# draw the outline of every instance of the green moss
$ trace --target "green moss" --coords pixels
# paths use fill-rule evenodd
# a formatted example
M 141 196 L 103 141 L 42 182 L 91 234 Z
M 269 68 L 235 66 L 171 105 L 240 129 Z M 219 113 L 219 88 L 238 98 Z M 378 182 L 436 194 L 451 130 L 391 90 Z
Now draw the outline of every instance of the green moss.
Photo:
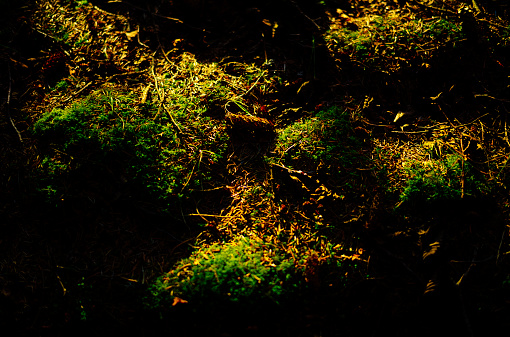
M 366 17 L 358 19 L 351 19 L 352 27 L 348 28 L 333 23 L 325 37 L 331 50 L 337 53 L 348 54 L 352 60 L 360 62 L 364 65 L 384 68 L 388 70 L 395 70 L 412 62 L 419 64 L 430 59 L 433 54 L 429 46 L 433 44 L 438 47 L 443 47 L 447 45 L 453 45 L 463 40 L 465 36 L 460 23 L 441 18 L 431 19 L 420 19 L 413 16 L 404 17 L 399 13 L 390 12 L 384 16 L 373 16 L 368 21 Z
M 417 201 L 424 200 L 429 201 L 446 200 L 460 198 L 463 194 L 467 196 L 473 196 L 487 191 L 488 187 L 486 182 L 475 174 L 473 167 L 460 156 L 456 154 L 444 155 L 441 159 L 426 161 L 415 161 L 409 162 L 405 170 L 407 177 L 406 184 L 400 196 L 401 201 Z
M 275 152 L 284 162 L 286 165 L 303 169 L 315 169 L 318 167 L 328 167 L 338 172 L 339 171 L 359 166 L 363 159 L 360 153 L 360 148 L 363 142 L 354 136 L 350 115 L 348 112 L 337 107 L 333 107 L 327 110 L 321 111 L 308 118 L 305 118 L 290 125 L 281 131 L 278 136 Z
M 71 170 L 84 166 L 109 166 L 114 160 L 123 172 L 128 175 L 130 180 L 140 185 L 154 198 L 166 201 L 193 188 L 197 188 L 204 182 L 210 179 L 210 164 L 221 159 L 226 148 L 226 137 L 220 125 L 207 118 L 201 118 L 202 109 L 188 110 L 186 117 L 180 115 L 183 111 L 171 109 L 168 114 L 158 113 L 158 108 L 150 104 L 139 106 L 135 103 L 135 95 L 116 90 L 104 89 L 95 92 L 78 102 L 66 108 L 58 108 L 43 114 L 33 127 L 33 132 L 43 143 L 50 144 L 54 151 L 46 151 L 43 162 L 52 162 L 59 152 L 73 159 L 66 163 L 67 169 Z M 51 179 L 50 168 L 46 165 L 41 165 L 39 169 Z
M 260 303 L 267 299 L 277 302 L 294 291 L 299 286 L 299 280 L 296 276 L 293 260 L 277 247 L 272 244 L 241 237 L 227 244 L 214 244 L 204 249 L 197 250 L 188 258 L 180 261 L 173 270 L 157 279 L 150 289 L 152 296 L 148 301 L 151 306 L 167 305 L 173 297 L 177 296 L 199 304 L 206 301 L 214 300 L 232 302 L 255 302 Z

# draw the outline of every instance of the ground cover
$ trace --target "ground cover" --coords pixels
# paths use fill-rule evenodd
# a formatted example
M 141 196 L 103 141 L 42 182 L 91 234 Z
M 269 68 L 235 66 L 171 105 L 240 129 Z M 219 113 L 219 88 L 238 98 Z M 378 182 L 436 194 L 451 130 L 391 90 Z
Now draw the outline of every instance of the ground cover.
M 174 333 L 180 335 L 371 335 L 375 334 L 424 335 L 440 330 L 450 334 L 486 334 L 507 327 L 508 261 L 508 163 L 510 143 L 507 133 L 508 93 L 508 6 L 496 2 L 420 1 L 321 1 L 255 1 L 240 5 L 226 0 L 220 8 L 211 2 L 152 1 L 145 3 L 42 0 L 17 6 L 7 5 L 9 18 L 0 32 L 5 115 L 1 119 L 2 150 L 1 301 L 2 324 L 25 334 L 139 334 Z

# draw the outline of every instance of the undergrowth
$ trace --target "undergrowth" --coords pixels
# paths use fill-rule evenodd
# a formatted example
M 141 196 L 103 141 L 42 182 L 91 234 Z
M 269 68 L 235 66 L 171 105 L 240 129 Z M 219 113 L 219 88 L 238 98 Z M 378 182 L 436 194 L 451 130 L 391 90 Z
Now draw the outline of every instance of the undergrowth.
M 179 297 L 203 306 L 208 302 L 212 305 L 216 301 L 228 301 L 237 302 L 241 301 L 245 304 L 268 301 L 277 302 L 293 293 L 299 286 L 300 281 L 296 274 L 292 257 L 274 245 L 255 239 L 246 238 L 241 236 L 235 240 L 224 244 L 217 243 L 196 251 L 188 258 L 182 260 L 168 273 L 158 278 L 156 282 L 151 286 L 151 292 L 154 297 L 148 301 L 157 307 L 160 302 L 170 303 L 174 297 Z
M 204 110 L 189 110 L 184 117 L 182 110 L 169 109 L 168 113 L 158 113 L 158 107 L 149 103 L 138 105 L 133 94 L 109 87 L 94 92 L 82 100 L 66 108 L 56 108 L 46 113 L 34 124 L 33 131 L 43 144 L 47 144 L 47 152 L 43 155 L 40 168 L 42 176 L 46 172 L 49 178 L 54 178 L 60 174 L 86 166 L 101 165 L 98 163 L 110 163 L 110 169 L 143 187 L 151 197 L 166 202 L 175 197 L 185 195 L 190 189 L 197 188 L 211 179 L 211 165 L 223 157 L 226 147 L 226 136 L 221 125 L 204 116 L 195 118 L 194 114 L 198 115 Z M 39 188 L 54 194 L 64 194 L 54 191 L 65 188 L 63 184 L 54 179 L 53 183 Z M 183 121 L 185 117 L 186 133 L 179 126 L 174 120 Z M 194 146 L 188 144 L 191 138 Z
M 34 180 L 37 190 L 52 205 L 80 191 L 72 188 L 79 180 L 88 179 L 87 172 L 91 171 L 111 177 L 141 192 L 135 196 L 144 202 L 157 204 L 157 210 L 168 213 L 176 200 L 190 199 L 197 213 L 181 215 L 205 223 L 190 255 L 176 263 L 149 286 L 148 307 L 158 309 L 188 302 L 214 311 L 216 303 L 281 303 L 303 291 L 346 287 L 348 280 L 366 279 L 369 262 L 355 232 L 363 226 L 368 230 L 381 210 L 403 203 L 432 202 L 484 195 L 491 191 L 485 174 L 471 162 L 468 142 L 473 142 L 470 151 L 482 150 L 499 172 L 496 178 L 505 176 L 508 159 L 505 148 L 494 156 L 486 139 L 499 132 L 500 140 L 509 141 L 505 131 L 484 127 L 482 117 L 464 124 L 445 115 L 448 124 L 421 118 L 420 122 L 408 113 L 405 128 L 385 119 L 383 103 L 376 105 L 370 115 L 362 115 L 368 104 L 353 108 L 337 99 L 323 104 L 331 107 L 303 113 L 297 108 L 294 122 L 275 130 L 272 121 L 255 115 L 262 112 L 271 118 L 264 101 L 275 84 L 266 71 L 254 65 L 234 62 L 224 64 L 199 62 L 193 55 L 173 49 L 158 59 L 139 38 L 140 31 L 134 31 L 126 18 L 101 11 L 86 1 L 67 1 L 67 8 L 50 3 L 41 12 L 51 9 L 59 15 L 34 21 L 35 27 L 70 51 L 53 57 L 64 71 L 71 69 L 74 75 L 64 78 L 59 70 L 46 93 L 54 107 L 36 115 L 31 132 L 38 141 L 39 155 Z M 410 64 L 426 68 L 431 66 L 427 62 L 441 49 L 455 48 L 467 39 L 465 22 L 449 17 L 420 18 L 411 13 L 391 11 L 385 16 L 350 17 L 339 10 L 325 38 L 334 56 L 347 55 L 351 62 L 390 73 Z M 81 98 L 72 95 L 73 87 L 83 82 L 92 83 L 92 78 L 106 82 L 119 81 L 114 85 L 104 85 Z M 227 194 L 219 211 L 201 192 L 216 190 Z M 260 161 L 236 160 L 236 155 L 249 147 L 257 150 L 252 156 L 266 159 Z M 428 137 L 444 149 L 436 153 L 419 144 Z M 452 90 L 453 86 L 444 86 L 432 100 L 437 105 L 449 106 L 439 99 L 443 91 Z M 87 48 L 95 50 L 89 62 L 82 57 Z M 505 104 L 504 98 L 489 96 L 490 92 L 481 96 Z M 115 36 L 119 36 L 115 53 L 109 49 Z M 73 23 L 79 19 L 84 29 L 74 29 Z M 260 129 L 275 137 L 260 137 Z M 280 105 L 281 101 L 275 99 L 269 104 Z M 64 17 L 69 11 L 75 20 Z M 473 124 L 480 121 L 480 132 Z
M 374 15 L 358 17 L 353 17 L 338 9 L 338 15 L 332 18 L 332 23 L 325 37 L 330 50 L 337 55 L 348 55 L 352 62 L 357 63 L 364 67 L 371 67 L 385 71 L 394 72 L 404 67 L 413 66 L 428 68 L 430 60 L 441 50 L 464 46 L 469 39 L 484 39 L 493 41 L 495 45 L 507 45 L 508 28 L 494 26 L 484 29 L 484 36 L 473 37 L 472 19 L 466 17 L 450 15 L 439 17 L 420 17 L 407 9 L 389 10 L 385 15 Z M 477 34 L 483 34 L 481 29 Z
M 281 162 L 290 167 L 303 170 L 324 170 L 337 173 L 362 165 L 364 161 L 361 150 L 364 141 L 355 136 L 353 132 L 352 117 L 350 111 L 342 107 L 332 107 L 328 109 L 319 111 L 310 117 L 305 117 L 288 126 L 278 134 L 275 151 L 275 156 L 269 160 L 275 162 Z
M 438 160 L 422 161 L 411 161 L 407 163 L 404 172 L 407 177 L 405 186 L 400 196 L 401 201 L 418 201 L 422 200 L 431 201 L 437 201 L 453 199 L 459 199 L 465 197 L 474 197 L 479 196 L 488 190 L 488 186 L 484 179 L 476 175 L 473 167 L 460 156 L 455 154 L 449 154 Z

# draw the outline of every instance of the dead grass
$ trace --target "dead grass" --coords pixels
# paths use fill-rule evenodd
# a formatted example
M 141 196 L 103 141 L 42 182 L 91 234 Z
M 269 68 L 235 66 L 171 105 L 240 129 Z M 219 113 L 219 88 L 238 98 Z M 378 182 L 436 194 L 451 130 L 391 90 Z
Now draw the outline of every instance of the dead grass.
M 402 8 L 391 2 L 387 8 L 364 1 L 351 1 L 355 9 L 330 12 L 330 27 L 324 39 L 332 54 L 340 60 L 339 71 L 347 68 L 357 74 L 350 84 L 334 84 L 348 94 L 351 89 L 359 105 L 348 104 L 349 132 L 343 135 L 357 140 L 355 151 L 368 161 L 354 160 L 347 169 L 336 163 L 342 152 L 330 161 L 313 166 L 302 157 L 295 162 L 314 169 L 303 172 L 301 167 L 287 167 L 281 157 L 293 144 L 280 144 L 278 138 L 289 126 L 313 120 L 314 111 L 292 109 L 293 117 L 283 116 L 283 107 L 268 113 L 267 106 L 286 105 L 278 97 L 278 90 L 292 85 L 261 65 L 242 62 L 203 62 L 192 53 L 181 48 L 183 41 L 154 47 L 133 19 L 108 12 L 90 3 L 79 6 L 74 2 L 40 0 L 31 5 L 31 27 L 48 41 L 39 56 L 29 61 L 34 72 L 28 93 L 20 96 L 21 112 L 27 116 L 27 128 L 49 110 L 68 107 L 101 88 L 131 92 L 133 110 L 174 130 L 179 146 L 190 155 L 179 162 L 183 167 L 183 189 L 190 187 L 190 195 L 175 202 L 176 214 L 166 218 L 150 207 L 151 201 L 141 200 L 135 210 L 121 184 L 90 180 L 80 197 L 51 210 L 29 206 L 31 196 L 25 196 L 9 218 L 10 225 L 20 227 L 13 233 L 8 255 L 1 264 L 7 286 L 3 291 L 21 307 L 25 290 L 12 290 L 16 279 L 33 294 L 39 289 L 50 291 L 52 300 L 63 294 L 73 296 L 62 310 L 38 309 L 51 321 L 51 315 L 70 315 L 75 322 L 84 310 L 92 320 L 105 313 L 114 298 L 100 299 L 105 290 L 144 285 L 170 269 L 193 250 L 204 251 L 213 246 L 235 242 L 240 236 L 271 244 L 290 257 L 306 285 L 313 290 L 343 287 L 345 281 L 364 285 L 368 274 L 376 273 L 379 280 L 390 280 L 380 265 L 403 266 L 407 283 L 427 282 L 430 275 L 419 271 L 422 234 L 430 224 L 443 218 L 439 211 L 424 215 L 404 207 L 401 196 L 411 179 L 417 162 L 425 170 L 446 173 L 444 161 L 455 154 L 459 170 L 452 179 L 461 192 L 460 200 L 468 197 L 468 164 L 477 180 L 489 187 L 469 197 L 497 199 L 503 217 L 507 217 L 508 164 L 510 152 L 506 114 L 508 110 L 507 89 L 495 74 L 508 71 L 508 59 L 504 54 L 508 41 L 506 22 L 487 13 L 472 18 L 479 29 L 478 38 L 490 38 L 490 52 L 472 60 L 483 62 L 472 65 L 477 78 L 468 99 L 460 84 L 441 77 L 415 88 L 414 98 L 397 106 L 381 93 L 379 86 L 411 86 L 401 74 L 407 71 L 435 75 L 443 56 L 466 42 L 466 18 L 458 16 L 459 3 L 449 1 L 413 2 Z M 506 263 L 508 225 L 488 219 L 491 224 L 479 236 L 491 242 L 481 259 L 496 257 L 500 267 Z M 22 128 L 28 167 L 36 167 L 41 160 L 39 146 Z M 212 171 L 212 178 L 200 184 L 192 184 L 199 170 Z M 381 72 L 389 82 L 376 84 L 377 90 L 364 85 Z M 454 270 L 449 276 L 460 283 L 472 267 Z M 295 131 L 297 140 L 301 142 L 306 132 L 323 131 L 325 124 L 309 124 L 321 130 Z M 8 166 L 4 175 L 12 191 L 15 167 Z M 29 313 L 18 314 L 40 326 L 48 323 Z M 95 292 L 80 293 L 82 276 Z M 398 250 L 414 237 L 410 256 Z M 41 216 L 33 224 L 29 215 L 20 215 L 28 209 Z M 3 159 L 10 160 L 18 155 L 2 147 Z M 413 288 L 417 303 L 422 293 L 420 283 Z M 459 229 L 455 237 L 461 241 L 469 234 Z M 337 96 L 322 107 L 343 102 Z M 506 279 L 505 271 L 497 271 L 496 280 Z M 118 307 L 114 310 L 123 320 L 127 317 Z M 17 141 L 2 133 L 8 144 Z M 38 241 L 40 246 L 33 248 L 29 243 Z M 312 154 L 322 149 L 309 147 Z M 466 262 L 474 257 L 462 256 Z M 443 221 L 458 224 L 450 218 Z

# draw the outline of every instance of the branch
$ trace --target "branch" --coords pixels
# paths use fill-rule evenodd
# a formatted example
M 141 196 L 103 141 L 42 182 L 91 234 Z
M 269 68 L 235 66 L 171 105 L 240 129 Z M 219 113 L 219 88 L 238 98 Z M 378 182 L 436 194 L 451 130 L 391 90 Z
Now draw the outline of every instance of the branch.
M 318 31 L 321 31 L 321 27 L 312 19 L 304 12 L 303 11 L 299 6 L 294 0 L 290 0 L 290 1 L 293 5 L 300 13 L 301 14 L 313 24 Z
M 10 103 L 12 84 L 12 79 L 11 74 L 10 67 L 8 64 L 9 83 L 8 88 L 7 103 L 6 101 L 7 107 L 7 109 L 6 107 L 8 117 L 12 126 L 16 132 L 20 141 L 21 144 L 23 144 L 23 140 L 21 135 L 14 122 L 11 116 L 10 111 Z

